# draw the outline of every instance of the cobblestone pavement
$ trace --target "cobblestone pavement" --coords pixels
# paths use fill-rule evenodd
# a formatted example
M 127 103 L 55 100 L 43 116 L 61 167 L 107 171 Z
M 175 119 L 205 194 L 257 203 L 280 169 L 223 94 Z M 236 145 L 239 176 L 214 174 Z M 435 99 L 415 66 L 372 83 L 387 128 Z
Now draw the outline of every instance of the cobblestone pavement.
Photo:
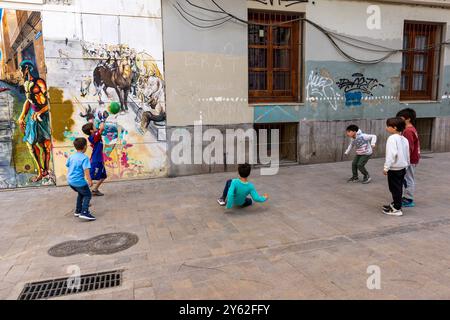
M 234 174 L 218 174 L 166 179 L 113 183 L 104 186 L 105 197 L 93 199 L 93 210 L 99 220 L 89 223 L 73 218 L 74 192 L 65 187 L 0 192 L 0 299 L 17 299 L 25 283 L 67 276 L 68 266 L 77 265 L 83 274 L 120 269 L 124 269 L 124 280 L 121 287 L 65 297 L 64 299 L 410 299 L 450 299 L 450 154 L 434 154 L 421 162 L 418 172 L 417 208 L 405 209 L 405 217 L 385 217 L 379 208 L 390 201 L 386 180 L 382 173 L 382 159 L 371 160 L 368 167 L 372 173 L 374 183 L 367 185 L 345 183 L 350 174 L 350 162 L 282 168 L 277 176 L 259 176 L 255 171 L 253 178 L 258 190 L 271 194 L 270 202 L 242 210 L 226 211 L 217 205 L 216 198 L 221 193 L 225 179 L 232 178 Z M 139 236 L 139 242 L 129 249 L 110 255 L 76 255 L 64 258 L 50 257 L 47 252 L 53 245 L 72 240 L 83 240 L 114 232 L 129 232 Z M 373 264 L 381 269 L 381 290 L 367 290 L 368 268 Z

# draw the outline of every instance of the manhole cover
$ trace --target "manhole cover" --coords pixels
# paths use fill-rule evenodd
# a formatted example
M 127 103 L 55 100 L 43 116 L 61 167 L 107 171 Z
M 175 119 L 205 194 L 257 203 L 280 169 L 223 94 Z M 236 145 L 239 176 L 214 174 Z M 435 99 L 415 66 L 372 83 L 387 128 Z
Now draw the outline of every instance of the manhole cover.
M 59 244 L 49 249 L 48 254 L 54 257 L 65 257 L 79 254 L 100 255 L 108 255 L 123 251 L 135 245 L 139 240 L 137 235 L 129 233 L 113 233 L 101 235 L 87 240 L 70 241 Z
M 116 270 L 114 271 L 92 274 L 80 276 L 79 280 L 75 282 L 75 279 L 67 278 L 63 278 L 31 283 L 26 284 L 18 299 L 19 300 L 35 300 L 53 298 L 86 292 L 112 288 L 120 286 L 122 282 L 122 270 Z

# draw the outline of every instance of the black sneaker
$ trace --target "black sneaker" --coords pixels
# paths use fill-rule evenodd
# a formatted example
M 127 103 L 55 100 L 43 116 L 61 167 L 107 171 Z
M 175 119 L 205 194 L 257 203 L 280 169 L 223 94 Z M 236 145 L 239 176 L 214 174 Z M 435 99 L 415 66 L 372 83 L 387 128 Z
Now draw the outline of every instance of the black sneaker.
M 93 190 L 92 193 L 93 196 L 103 196 L 105 195 L 101 192 L 97 190 Z
M 79 218 L 85 220 L 90 221 L 94 221 L 97 219 L 90 213 L 83 213 L 79 215 Z
M 351 182 L 355 183 L 360 181 L 358 177 L 352 177 L 346 181 L 349 183 Z
M 401 210 L 395 209 L 393 205 L 390 205 L 389 208 L 383 208 L 383 213 L 387 215 L 400 217 L 400 216 L 404 215 L 403 214 Z
M 364 184 L 369 184 L 372 180 L 370 176 L 367 176 L 366 178 L 365 176 L 362 182 Z
M 218 202 L 220 206 L 225 206 L 226 204 L 225 200 L 223 198 L 219 198 L 218 200 L 217 198 L 217 202 Z

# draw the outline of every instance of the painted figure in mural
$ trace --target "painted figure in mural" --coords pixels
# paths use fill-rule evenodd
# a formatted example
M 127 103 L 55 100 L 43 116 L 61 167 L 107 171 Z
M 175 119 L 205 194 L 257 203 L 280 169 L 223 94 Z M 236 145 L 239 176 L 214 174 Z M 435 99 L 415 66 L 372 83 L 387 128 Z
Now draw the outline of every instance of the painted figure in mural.
M 145 132 L 149 125 L 151 121 L 156 122 L 161 122 L 166 120 L 166 114 L 164 106 L 164 81 L 157 76 L 153 75 L 148 78 L 140 91 L 140 97 L 142 101 L 145 105 L 151 108 L 147 110 L 142 110 L 141 121 L 140 120 L 141 126 L 141 132 Z
M 23 141 L 26 143 L 38 169 L 38 175 L 32 179 L 32 182 L 37 182 L 49 176 L 49 171 L 51 155 L 51 132 L 50 128 L 48 96 L 46 82 L 40 78 L 34 63 L 28 60 L 23 60 L 20 65 L 20 69 L 24 82 L 24 86 L 26 97 L 22 112 L 18 120 L 19 125 L 24 135 Z
M 131 60 L 131 69 L 132 73 L 131 86 L 131 94 L 135 97 L 137 97 L 138 93 L 139 73 L 140 75 L 139 70 L 136 63 L 136 58 L 134 55 Z

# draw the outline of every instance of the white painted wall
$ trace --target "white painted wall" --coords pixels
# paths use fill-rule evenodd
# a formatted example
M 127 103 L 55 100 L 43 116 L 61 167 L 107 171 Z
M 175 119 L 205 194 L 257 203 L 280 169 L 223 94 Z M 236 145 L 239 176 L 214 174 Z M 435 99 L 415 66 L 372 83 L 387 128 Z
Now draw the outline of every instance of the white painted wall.
M 373 2 L 365 1 L 321 0 L 314 3 L 310 2 L 305 10 L 307 18 L 333 32 L 353 37 L 395 49 L 402 49 L 404 20 L 424 21 L 446 23 L 447 27 L 444 33 L 450 36 L 450 9 L 420 7 L 403 4 L 396 4 L 374 3 L 381 8 L 381 29 L 370 30 L 367 26 L 367 20 L 369 16 L 367 9 Z M 325 36 L 311 25 L 306 25 L 306 46 L 305 59 L 319 61 L 347 61 L 344 57 L 340 56 Z M 342 43 L 343 48 L 353 55 L 365 59 L 375 59 L 384 55 L 382 53 L 371 53 L 357 49 L 352 49 Z M 385 61 L 390 62 L 401 63 L 401 54 L 399 53 Z M 444 64 L 450 64 L 450 57 L 447 53 Z
M 168 126 L 191 126 L 201 118 L 205 125 L 242 124 L 253 122 L 253 109 L 248 106 L 248 68 L 247 26 L 241 23 L 229 22 L 211 29 L 202 29 L 191 25 L 183 19 L 173 7 L 173 1 L 163 1 L 164 46 L 167 88 Z M 220 1 L 226 10 L 244 19 L 248 18 L 246 3 L 241 0 Z M 210 19 L 222 16 L 186 6 L 185 8 L 197 16 Z M 214 9 L 209 0 L 199 0 L 194 3 Z

